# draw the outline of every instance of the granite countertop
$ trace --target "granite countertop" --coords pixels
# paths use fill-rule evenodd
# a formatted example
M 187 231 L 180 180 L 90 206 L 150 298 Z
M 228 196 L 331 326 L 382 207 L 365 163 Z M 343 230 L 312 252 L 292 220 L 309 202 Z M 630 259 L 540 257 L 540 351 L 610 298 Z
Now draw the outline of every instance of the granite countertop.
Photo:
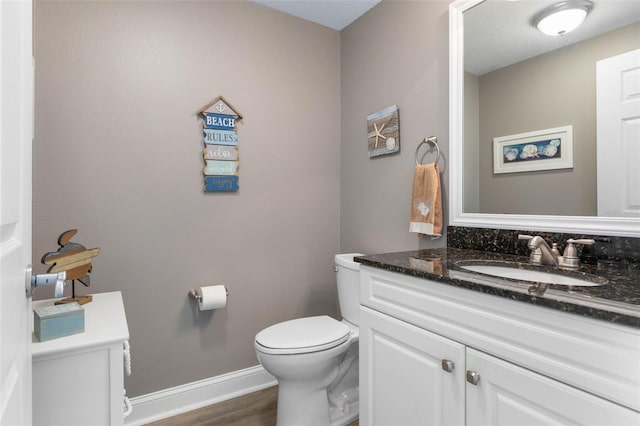
M 595 265 L 581 265 L 579 272 L 567 271 L 560 271 L 552 267 L 538 267 L 571 276 L 580 276 L 590 281 L 607 279 L 608 285 L 582 287 L 558 285 L 549 285 L 543 292 L 531 287 L 534 283 L 496 277 L 464 270 L 459 263 L 468 262 L 497 265 L 501 262 L 516 262 L 521 269 L 531 269 L 527 257 L 456 248 L 443 248 L 370 255 L 356 257 L 355 261 L 365 265 L 484 293 L 559 310 L 578 315 L 640 328 L 640 266 L 633 263 L 624 263 L 602 262 Z

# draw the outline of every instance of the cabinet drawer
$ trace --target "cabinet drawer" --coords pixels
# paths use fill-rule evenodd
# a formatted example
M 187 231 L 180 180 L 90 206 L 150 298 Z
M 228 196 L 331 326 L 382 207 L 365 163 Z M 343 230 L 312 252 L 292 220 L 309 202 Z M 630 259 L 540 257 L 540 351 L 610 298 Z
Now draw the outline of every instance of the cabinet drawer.
M 528 304 L 444 284 L 364 266 L 360 269 L 360 298 L 361 304 L 472 347 L 525 367 L 628 407 L 640 412 L 640 332 L 633 328 L 565 313 L 560 311 Z

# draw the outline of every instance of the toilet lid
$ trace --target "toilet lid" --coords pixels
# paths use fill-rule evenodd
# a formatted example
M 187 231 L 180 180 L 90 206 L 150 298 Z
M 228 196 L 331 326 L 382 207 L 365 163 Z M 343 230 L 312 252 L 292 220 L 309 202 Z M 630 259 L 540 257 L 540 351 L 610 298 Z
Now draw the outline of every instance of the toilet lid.
M 265 329 L 256 335 L 256 343 L 265 348 L 265 352 L 274 353 L 286 353 L 290 354 L 315 352 L 332 348 L 348 340 L 350 331 L 348 326 L 328 316 L 318 316 L 291 320 L 276 324 Z

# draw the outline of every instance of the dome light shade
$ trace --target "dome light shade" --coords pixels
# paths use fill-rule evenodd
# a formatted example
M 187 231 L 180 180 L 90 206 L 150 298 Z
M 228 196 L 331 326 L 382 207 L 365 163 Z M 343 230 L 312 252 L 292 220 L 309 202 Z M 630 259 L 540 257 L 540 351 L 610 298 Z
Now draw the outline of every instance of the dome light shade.
M 534 26 L 543 33 L 550 36 L 558 36 L 563 35 L 575 29 L 581 24 L 593 7 L 592 2 L 585 0 L 570 0 L 557 3 L 543 10 L 534 17 L 533 22 Z

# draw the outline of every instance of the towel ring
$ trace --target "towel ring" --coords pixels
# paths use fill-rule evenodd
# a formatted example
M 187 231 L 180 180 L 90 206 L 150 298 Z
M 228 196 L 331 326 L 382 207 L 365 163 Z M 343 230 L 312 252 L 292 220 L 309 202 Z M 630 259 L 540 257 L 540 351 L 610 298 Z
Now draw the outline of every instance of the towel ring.
M 415 161 L 416 165 L 420 165 L 424 159 L 427 153 L 433 150 L 433 148 L 425 152 L 419 160 L 418 159 L 419 150 L 423 144 L 428 143 L 432 144 L 435 147 L 437 155 L 436 154 L 435 164 L 439 164 L 438 163 L 440 156 L 440 152 L 436 136 L 431 136 L 422 140 L 417 147 L 415 153 Z

